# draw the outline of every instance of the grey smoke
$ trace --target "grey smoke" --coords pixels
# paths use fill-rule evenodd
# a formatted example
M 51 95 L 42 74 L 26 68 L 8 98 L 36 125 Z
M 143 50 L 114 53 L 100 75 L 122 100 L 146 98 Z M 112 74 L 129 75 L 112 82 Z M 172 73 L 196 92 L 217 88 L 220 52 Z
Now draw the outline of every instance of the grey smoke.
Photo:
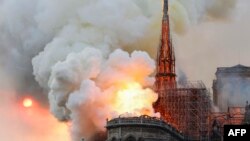
M 178 82 L 187 82 L 188 80 L 188 78 L 183 70 L 179 69 L 177 69 L 177 74 Z
M 250 78 L 241 76 L 232 76 L 230 77 L 224 78 L 224 83 L 220 85 L 220 94 L 218 98 L 220 99 L 219 105 L 220 105 L 222 109 L 220 110 L 224 111 L 227 111 L 227 107 L 243 107 L 246 105 L 246 101 L 250 101 L 250 85 L 249 87 L 250 82 Z

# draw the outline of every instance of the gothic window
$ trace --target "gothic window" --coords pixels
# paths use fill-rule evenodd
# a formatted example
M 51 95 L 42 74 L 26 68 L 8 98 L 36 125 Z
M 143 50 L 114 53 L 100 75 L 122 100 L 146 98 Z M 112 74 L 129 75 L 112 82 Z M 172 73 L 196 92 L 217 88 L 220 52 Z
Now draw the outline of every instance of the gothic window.
M 117 140 L 114 136 L 111 141 L 117 141 Z
M 128 136 L 130 137 L 127 137 L 125 141 L 136 141 L 136 138 L 132 136 Z

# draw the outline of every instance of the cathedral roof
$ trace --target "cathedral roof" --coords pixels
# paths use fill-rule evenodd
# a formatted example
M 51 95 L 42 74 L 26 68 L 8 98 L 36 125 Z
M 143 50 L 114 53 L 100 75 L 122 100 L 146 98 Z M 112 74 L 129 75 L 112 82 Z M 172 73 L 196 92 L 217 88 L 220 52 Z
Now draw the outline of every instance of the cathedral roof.
M 249 73 L 250 75 L 250 67 L 239 64 L 231 67 L 221 67 L 217 68 L 217 70 L 216 75 L 222 73 Z
M 230 68 L 238 68 L 245 69 L 249 69 L 250 67 L 239 64 L 237 65 L 236 65 Z

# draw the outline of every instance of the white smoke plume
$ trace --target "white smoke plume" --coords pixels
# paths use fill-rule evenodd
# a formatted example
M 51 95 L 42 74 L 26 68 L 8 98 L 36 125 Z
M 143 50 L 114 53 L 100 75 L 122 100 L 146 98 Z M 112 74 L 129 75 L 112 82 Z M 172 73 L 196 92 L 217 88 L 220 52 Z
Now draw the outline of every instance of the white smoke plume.
M 0 7 L 0 28 L 1 33 L 0 38 L 0 63 L 4 71 L 15 78 L 17 87 L 24 91 L 41 91 L 40 87 L 48 94 L 50 107 L 51 112 L 60 120 L 67 121 L 72 120 L 72 140 L 77 141 L 82 137 L 89 138 L 98 130 L 102 130 L 105 124 L 105 119 L 113 117 L 128 111 L 137 114 L 154 114 L 151 105 L 157 98 L 155 93 L 148 88 L 152 86 L 154 80 L 152 76 L 155 66 L 153 58 L 157 49 L 160 36 L 162 9 L 161 0 L 57 0 L 39 0 L 35 1 L 31 0 L 20 1 L 16 0 L 2 0 Z M 235 0 L 227 0 L 227 4 L 221 4 L 226 0 L 170 0 L 170 11 L 171 25 L 176 33 L 183 33 L 190 25 L 199 23 L 208 17 L 217 18 L 226 17 L 235 4 Z M 130 95 L 125 98 L 124 95 Z
M 171 24 L 173 28 L 176 33 L 182 33 L 186 31 L 192 25 L 200 23 L 202 21 L 209 20 L 207 19 L 213 20 L 217 19 L 218 20 L 222 20 L 226 19 L 230 17 L 236 5 L 236 0 L 186 0 L 170 0 L 170 12 Z
M 127 112 L 131 112 L 135 115 L 146 114 L 153 115 L 153 110 L 151 104 L 158 98 L 151 89 L 145 89 L 144 87 L 152 86 L 154 78 L 148 77 L 154 70 L 154 61 L 144 52 L 134 51 L 130 57 L 128 53 L 121 50 L 117 50 L 110 54 L 107 59 L 104 58 L 101 51 L 96 49 L 87 47 L 78 53 L 73 53 L 69 55 L 64 62 L 59 62 L 53 66 L 49 83 L 50 90 L 49 97 L 51 106 L 51 110 L 58 119 L 63 120 L 67 120 L 72 119 L 73 124 L 73 134 L 81 132 L 81 134 L 74 136 L 74 140 L 79 140 L 83 136 L 88 139 L 97 129 L 101 129 L 105 126 L 106 118 L 116 117 Z

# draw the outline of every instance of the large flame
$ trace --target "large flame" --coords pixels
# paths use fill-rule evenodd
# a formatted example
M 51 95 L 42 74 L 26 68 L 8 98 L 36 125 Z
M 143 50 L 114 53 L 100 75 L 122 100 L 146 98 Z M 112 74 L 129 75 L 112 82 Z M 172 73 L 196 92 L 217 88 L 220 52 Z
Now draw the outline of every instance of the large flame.
M 135 116 L 144 115 L 153 115 L 154 113 L 152 107 L 152 103 L 157 100 L 157 95 L 150 89 L 148 88 L 144 89 L 139 83 L 135 82 L 131 82 L 126 84 L 125 85 L 122 89 L 117 92 L 115 101 L 114 106 L 114 107 L 119 114 L 129 113 Z
M 108 57 L 101 54 L 102 53 L 99 49 L 91 48 L 86 48 L 81 52 L 72 54 L 66 58 L 64 62 L 57 63 L 53 68 L 53 71 L 49 82 L 51 90 L 50 89 L 49 98 L 51 106 L 51 110 L 56 117 L 61 120 L 71 119 L 72 121 L 73 140 L 79 140 L 83 135 L 88 140 L 97 130 L 102 130 L 106 123 L 106 118 L 114 118 L 128 113 L 133 116 L 145 114 L 152 116 L 154 116 L 154 112 L 152 104 L 157 99 L 157 95 L 150 88 L 154 82 L 154 78 L 150 75 L 154 72 L 155 65 L 154 60 L 152 60 L 146 52 L 138 51 L 131 52 L 131 54 L 122 50 L 118 49 L 109 54 Z

